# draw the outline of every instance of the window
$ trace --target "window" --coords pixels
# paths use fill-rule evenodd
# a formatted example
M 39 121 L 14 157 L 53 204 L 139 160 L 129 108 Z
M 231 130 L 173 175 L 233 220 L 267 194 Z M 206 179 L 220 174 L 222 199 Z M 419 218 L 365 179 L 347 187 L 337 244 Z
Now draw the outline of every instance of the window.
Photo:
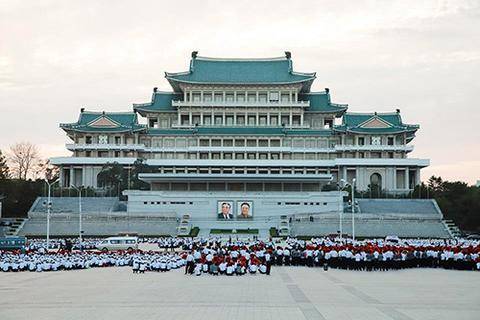
M 278 117 L 276 116 L 270 116 L 270 125 L 273 126 L 278 126 Z
M 289 100 L 289 94 L 286 94 L 282 93 L 281 96 L 281 101 L 284 102 L 289 102 L 290 98 Z
M 221 140 L 219 139 L 212 139 L 211 141 L 211 145 L 214 147 L 220 147 L 221 145 Z
M 242 153 L 236 153 L 235 155 L 235 159 L 238 159 L 243 160 L 244 158 L 244 154 Z
M 251 126 L 255 126 L 256 120 L 256 116 L 248 116 L 248 125 Z
M 333 120 L 331 119 L 325 119 L 324 122 L 324 128 L 332 128 L 333 126 Z
M 212 153 L 212 159 L 220 159 L 220 153 Z
M 280 140 L 270 140 L 270 146 L 273 147 L 280 147 Z
M 277 153 L 272 153 L 271 155 L 271 159 L 274 160 L 278 160 L 279 158 L 279 154 Z
M 221 116 L 216 116 L 214 117 L 215 121 L 215 125 L 222 125 L 223 121 L 223 117 Z
M 204 115 L 203 120 L 204 125 L 208 125 L 207 126 L 212 124 L 211 117 L 212 116 L 205 116 Z
M 203 147 L 208 147 L 209 145 L 209 140 L 207 139 L 200 139 L 200 146 Z
M 189 115 L 181 115 L 181 125 L 189 125 Z
M 223 158 L 228 160 L 232 159 L 232 153 L 224 153 Z
M 226 116 L 226 124 L 229 126 L 233 126 L 234 122 L 234 117 L 232 116 Z
M 243 116 L 237 116 L 237 125 L 241 126 L 245 125 L 245 117 Z
M 257 145 L 257 141 L 252 139 L 248 139 L 250 140 L 247 140 L 247 146 L 250 147 L 256 147 Z
M 155 118 L 149 118 L 149 126 L 150 128 L 154 128 L 157 127 L 157 119 Z
M 223 100 L 223 93 L 215 93 L 214 98 L 215 98 L 215 102 L 222 102 Z
M 229 93 L 227 94 L 226 95 L 226 102 L 233 102 L 234 100 L 234 95 L 230 93 Z
M 267 117 L 265 116 L 260 116 L 259 119 L 259 125 L 264 126 L 268 125 L 267 124 Z
M 114 155 L 116 158 L 120 157 L 120 151 L 115 151 Z
M 235 142 L 235 146 L 238 147 L 244 147 L 245 145 L 245 140 L 241 139 L 236 139 Z
M 91 151 L 86 151 L 86 157 L 91 157 Z
M 108 142 L 108 136 L 106 135 L 99 135 L 98 139 L 98 143 L 101 144 L 108 144 L 109 140 Z
M 225 139 L 224 141 L 223 139 L 223 146 L 228 147 L 232 147 L 233 145 L 233 140 L 229 139 Z
M 248 102 L 256 102 L 256 93 L 248 93 Z
M 284 125 L 289 125 L 289 116 L 282 116 L 281 119 L 281 124 Z
M 262 139 L 261 139 L 257 142 L 259 143 L 259 147 L 268 147 L 268 140 Z
M 266 103 L 267 101 L 267 93 L 260 93 L 259 96 L 259 102 Z
M 387 140 L 387 144 L 390 145 L 394 145 L 394 137 L 388 137 Z
M 249 160 L 254 160 L 255 158 L 255 153 L 249 153 L 248 152 L 247 157 Z
M 270 92 L 269 97 L 269 101 L 272 102 L 278 102 L 279 100 L 279 93 L 275 91 L 274 92 Z
M 208 153 L 200 153 L 200 159 L 208 159 Z
M 359 137 L 358 140 L 358 145 L 362 145 L 361 146 L 365 145 L 365 138 L 363 137 Z
M 374 145 L 381 145 L 381 137 L 379 136 L 372 136 L 371 139 L 371 144 Z
M 245 94 L 243 93 L 237 93 L 237 101 L 240 102 L 245 102 Z

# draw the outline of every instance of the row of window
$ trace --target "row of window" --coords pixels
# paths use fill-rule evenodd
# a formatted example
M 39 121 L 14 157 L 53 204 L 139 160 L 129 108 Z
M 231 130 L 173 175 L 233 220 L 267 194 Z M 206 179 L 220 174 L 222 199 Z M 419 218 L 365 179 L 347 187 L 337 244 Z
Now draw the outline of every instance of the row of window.
M 247 102 L 262 102 L 266 103 L 267 101 L 273 103 L 281 101 L 282 102 L 289 102 L 294 100 L 294 94 L 290 92 L 273 91 L 267 92 L 227 92 L 203 91 L 203 102 L 240 102 L 240 103 Z M 202 92 L 188 92 L 186 96 L 188 102 L 202 102 Z

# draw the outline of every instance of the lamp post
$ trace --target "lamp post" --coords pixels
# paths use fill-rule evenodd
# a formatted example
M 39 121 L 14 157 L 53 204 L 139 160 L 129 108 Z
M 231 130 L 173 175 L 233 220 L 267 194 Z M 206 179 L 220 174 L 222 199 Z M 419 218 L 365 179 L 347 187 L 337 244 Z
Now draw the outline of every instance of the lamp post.
M 352 188 L 352 239 L 354 242 L 355 238 L 355 221 L 354 217 L 355 207 L 355 198 L 354 194 L 355 190 L 355 186 L 356 178 L 353 178 L 351 186 Z
M 52 205 L 51 200 L 51 188 L 55 183 L 59 182 L 60 179 L 58 179 L 51 183 L 46 179 L 45 180 L 46 184 L 47 182 L 48 188 L 48 194 L 46 207 L 47 209 L 47 228 L 46 232 L 47 240 L 47 253 L 49 249 L 50 237 L 50 214 Z
M 82 206 L 81 193 L 82 187 L 77 187 L 73 185 L 70 186 L 78 191 L 79 205 L 79 243 L 80 249 L 82 252 Z
M 342 198 L 341 207 L 339 211 L 339 217 L 340 215 L 339 223 L 340 235 L 340 239 L 344 238 L 343 237 L 343 208 L 344 210 L 343 201 L 343 196 Z M 341 179 L 340 182 L 345 186 L 346 181 L 345 179 Z M 339 189 L 338 187 L 339 191 L 340 191 L 340 187 Z M 341 188 L 342 190 L 343 188 L 343 187 Z

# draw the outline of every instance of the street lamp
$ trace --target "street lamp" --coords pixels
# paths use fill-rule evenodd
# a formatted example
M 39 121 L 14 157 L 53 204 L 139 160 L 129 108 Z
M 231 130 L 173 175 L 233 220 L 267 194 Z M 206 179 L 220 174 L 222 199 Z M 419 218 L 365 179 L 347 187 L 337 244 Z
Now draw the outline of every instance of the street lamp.
M 355 206 L 355 201 L 354 196 L 355 188 L 356 178 L 354 178 L 353 177 L 351 186 L 352 188 L 352 239 L 354 242 L 355 238 L 355 222 L 354 218 Z
M 82 187 L 77 187 L 73 185 L 71 185 L 71 187 L 78 191 L 79 205 L 79 243 L 80 249 L 82 252 L 82 206 L 81 193 Z
M 46 233 L 47 239 L 47 253 L 49 249 L 50 237 L 50 214 L 52 205 L 51 200 L 51 187 L 56 183 L 60 181 L 60 179 L 58 179 L 51 183 L 46 179 L 45 180 L 46 184 L 47 182 L 48 188 L 48 194 L 46 206 L 47 210 L 47 235 Z

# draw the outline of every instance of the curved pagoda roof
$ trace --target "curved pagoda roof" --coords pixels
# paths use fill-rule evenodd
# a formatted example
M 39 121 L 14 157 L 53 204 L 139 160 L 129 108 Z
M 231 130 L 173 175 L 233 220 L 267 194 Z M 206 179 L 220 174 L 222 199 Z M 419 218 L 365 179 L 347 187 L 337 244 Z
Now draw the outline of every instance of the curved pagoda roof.
M 174 73 L 166 72 L 165 77 L 169 81 L 175 92 L 181 91 L 179 84 L 183 83 L 188 84 L 245 85 L 294 84 L 299 83 L 303 84 L 302 91 L 308 92 L 315 77 L 315 73 L 305 73 L 293 71 L 292 61 L 288 52 L 285 57 L 243 59 L 213 58 L 197 56 L 196 52 L 193 51 L 189 71 Z
M 415 132 L 419 129 L 419 125 L 404 124 L 402 121 L 401 116 L 399 111 L 395 112 L 389 113 L 354 113 L 348 112 L 343 115 L 342 124 L 334 127 L 335 131 L 344 133 L 367 134 L 392 134 L 407 133 L 407 142 L 410 142 L 415 136 Z
M 154 90 L 151 102 L 147 103 L 137 104 L 133 104 L 134 111 L 139 112 L 142 116 L 146 113 L 151 112 L 174 111 L 177 110 L 172 107 L 172 100 L 179 100 L 183 99 L 183 95 L 179 93 L 158 91 Z
M 309 112 L 324 113 L 334 113 L 338 117 L 344 114 L 344 113 L 348 108 L 348 104 L 340 104 L 332 103 L 331 101 L 329 89 L 324 90 L 326 91 L 320 92 L 315 92 L 301 93 L 299 96 L 299 100 L 306 101 L 310 102 L 308 110 Z
M 60 124 L 60 127 L 67 132 L 100 133 L 104 132 L 107 133 L 114 133 L 143 131 L 147 126 L 139 124 L 137 114 L 133 112 L 101 112 L 83 111 L 82 109 L 78 121 L 74 123 L 70 123 Z

